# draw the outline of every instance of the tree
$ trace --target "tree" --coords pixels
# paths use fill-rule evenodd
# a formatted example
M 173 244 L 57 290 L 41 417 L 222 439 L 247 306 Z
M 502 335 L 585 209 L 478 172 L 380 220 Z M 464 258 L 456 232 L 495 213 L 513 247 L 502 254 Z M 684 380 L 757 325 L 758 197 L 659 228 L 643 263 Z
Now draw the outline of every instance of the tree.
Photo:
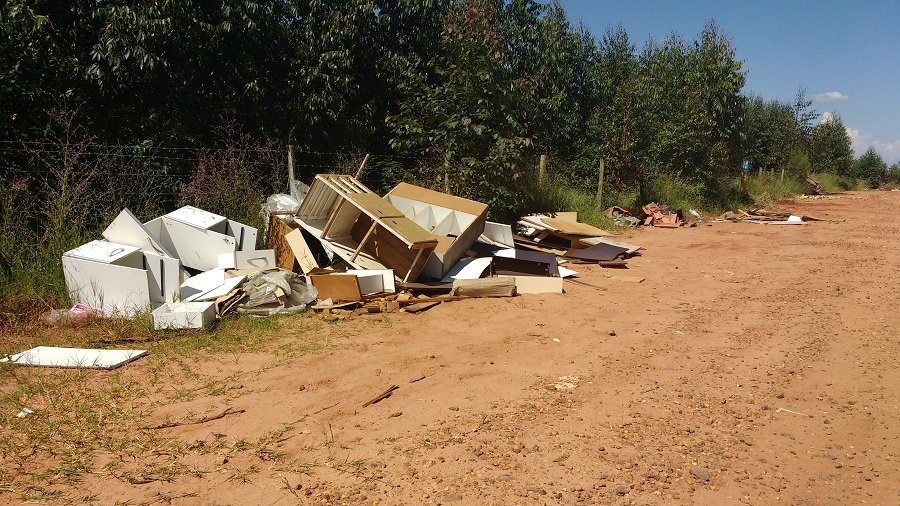
M 860 180 L 865 180 L 871 188 L 878 188 L 880 185 L 888 180 L 887 166 L 880 154 L 875 151 L 873 147 L 869 147 L 865 153 L 858 159 L 854 162 L 853 177 Z
M 517 163 L 531 143 L 524 114 L 533 95 L 533 87 L 529 80 L 510 72 L 506 44 L 500 29 L 502 2 L 490 0 L 455 1 L 445 19 L 441 39 L 444 52 L 434 57 L 428 66 L 434 69 L 437 77 L 433 83 L 412 67 L 401 90 L 405 96 L 397 113 L 386 119 L 392 134 L 390 146 L 403 154 L 422 157 L 436 165 L 430 173 L 418 173 L 418 180 L 431 179 L 431 184 L 451 193 L 485 202 L 494 216 L 509 216 L 523 200 L 522 184 L 523 170 Z
M 830 172 L 842 176 L 852 176 L 853 162 L 853 154 L 850 136 L 838 114 L 829 115 L 813 130 L 811 150 L 811 160 L 813 170 L 818 171 Z

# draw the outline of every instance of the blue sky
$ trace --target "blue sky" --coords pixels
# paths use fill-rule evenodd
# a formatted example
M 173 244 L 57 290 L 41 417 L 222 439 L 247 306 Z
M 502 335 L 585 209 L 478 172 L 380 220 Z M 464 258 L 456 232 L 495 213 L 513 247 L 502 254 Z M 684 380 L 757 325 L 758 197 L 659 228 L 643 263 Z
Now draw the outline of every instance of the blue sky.
M 799 85 L 807 88 L 807 96 L 816 99 L 812 107 L 820 113 L 838 113 L 849 130 L 857 156 L 871 145 L 890 163 L 900 161 L 900 0 L 871 0 L 861 1 L 809 0 L 691 1 L 638 0 L 626 1 L 598 0 L 560 0 L 572 23 L 582 22 L 598 37 L 607 29 L 621 24 L 638 48 L 651 38 L 660 39 L 675 31 L 688 40 L 694 40 L 708 21 L 714 18 L 731 39 L 748 75 L 744 91 L 769 99 L 792 100 Z

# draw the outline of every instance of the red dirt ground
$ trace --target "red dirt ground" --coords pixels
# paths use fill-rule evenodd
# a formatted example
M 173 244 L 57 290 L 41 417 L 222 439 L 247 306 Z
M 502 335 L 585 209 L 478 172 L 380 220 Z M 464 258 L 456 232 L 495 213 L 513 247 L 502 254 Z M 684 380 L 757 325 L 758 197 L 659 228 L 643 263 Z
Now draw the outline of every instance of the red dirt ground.
M 176 464 L 190 470 L 167 480 L 133 484 L 105 473 L 88 474 L 72 488 L 105 504 L 368 504 L 900 504 L 900 319 L 896 299 L 900 288 L 900 192 L 868 192 L 784 203 L 786 209 L 824 219 L 801 227 L 722 222 L 687 229 L 638 231 L 629 240 L 645 247 L 625 271 L 578 265 L 581 280 L 605 289 L 566 283 L 567 294 L 449 302 L 420 314 L 373 315 L 320 326 L 326 349 L 298 355 L 277 354 L 260 345 L 260 353 L 210 354 L 196 369 L 207 379 L 219 379 L 227 387 L 180 400 L 166 387 L 166 376 L 149 378 L 150 392 L 140 405 L 151 408 L 151 422 L 210 414 L 228 407 L 246 410 L 205 423 L 162 429 L 162 433 L 188 444 L 180 455 L 157 455 L 160 465 Z M 272 343 L 290 342 L 294 319 L 284 319 Z M 394 384 L 400 387 L 391 397 L 365 408 L 361 405 Z M 146 361 L 125 366 L 132 378 L 146 374 Z M 639 284 L 608 278 L 609 274 L 645 277 Z M 241 441 L 258 444 L 253 451 L 241 451 Z

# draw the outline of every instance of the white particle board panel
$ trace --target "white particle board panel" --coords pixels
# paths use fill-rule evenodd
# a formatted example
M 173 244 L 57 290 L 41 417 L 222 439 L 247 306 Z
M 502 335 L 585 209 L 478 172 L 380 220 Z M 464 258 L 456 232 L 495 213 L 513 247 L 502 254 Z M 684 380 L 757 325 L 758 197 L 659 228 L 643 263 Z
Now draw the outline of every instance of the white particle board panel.
M 382 279 L 381 284 L 381 290 L 388 293 L 396 293 L 396 288 L 394 271 L 391 269 L 371 269 L 367 270 L 357 269 L 349 269 L 345 272 L 349 274 L 354 274 L 358 276 L 376 274 L 380 275 Z M 362 290 L 362 280 L 360 280 L 360 286 Z
M 152 301 L 161 303 L 172 302 L 176 299 L 180 292 L 180 287 L 182 274 L 180 261 L 176 258 L 158 255 L 153 253 L 145 252 L 144 254 L 146 269 L 148 273 L 150 297 Z
M 221 233 L 226 233 L 227 227 L 227 218 L 192 206 L 186 206 L 165 215 L 163 217 L 198 228 L 206 230 L 210 230 Z
M 196 294 L 185 299 L 186 302 L 201 301 L 213 301 L 218 298 L 227 295 L 239 287 L 245 279 L 245 276 L 239 276 L 231 278 L 226 278 L 220 285 L 202 293 Z
M 182 283 L 180 287 L 181 299 L 186 300 L 191 297 L 207 292 L 216 288 L 225 282 L 226 277 L 225 270 L 221 268 L 216 268 L 196 275 L 189 278 Z
M 166 249 L 142 223 L 133 215 L 129 209 L 125 208 L 120 213 L 103 232 L 102 236 L 109 241 L 124 244 L 131 245 L 139 248 L 146 253 L 152 253 L 163 256 L 173 257 L 175 255 Z
M 64 255 L 62 259 L 63 269 L 67 289 L 73 302 L 87 305 L 98 309 L 105 316 L 131 317 L 149 309 L 151 302 L 149 287 L 150 283 L 148 271 L 132 267 L 103 263 Z
M 0 358 L 0 362 L 9 362 L 19 365 L 52 367 L 75 368 L 114 369 L 147 354 L 147 350 L 112 350 L 70 348 L 39 346 L 8 357 Z
M 252 268 L 277 267 L 274 250 L 268 249 L 264 250 L 237 251 L 233 253 L 224 253 L 219 255 L 219 263 L 218 267 L 226 269 L 239 269 Z
M 236 248 L 239 251 L 250 251 L 255 250 L 258 232 L 256 228 L 248 226 L 232 220 L 227 220 L 226 225 L 226 234 L 235 238 Z
M 484 272 L 492 264 L 492 258 L 488 257 L 482 257 L 478 258 L 465 258 L 460 260 L 452 267 L 441 281 L 445 283 L 449 283 L 456 279 L 477 279 L 481 278 Z
M 143 268 L 143 259 L 138 247 L 101 240 L 95 240 L 68 251 L 63 254 L 65 256 L 98 262 L 100 263 L 117 265 L 135 268 Z
M 168 329 L 186 329 L 190 328 L 197 329 L 203 328 L 216 319 L 216 310 L 214 301 L 209 301 L 205 302 L 180 302 L 163 304 L 152 313 L 152 318 L 155 330 Z
M 214 269 L 218 267 L 218 255 L 224 253 L 230 253 L 236 251 L 236 242 L 234 237 L 208 230 L 201 229 L 163 216 L 162 221 L 163 226 L 160 241 L 166 248 L 174 251 L 184 266 L 203 271 Z
M 503 224 L 492 222 L 486 222 L 484 228 L 483 232 L 479 239 L 490 244 L 500 246 L 504 246 L 508 248 L 515 248 L 515 243 L 513 237 L 512 229 L 510 225 Z

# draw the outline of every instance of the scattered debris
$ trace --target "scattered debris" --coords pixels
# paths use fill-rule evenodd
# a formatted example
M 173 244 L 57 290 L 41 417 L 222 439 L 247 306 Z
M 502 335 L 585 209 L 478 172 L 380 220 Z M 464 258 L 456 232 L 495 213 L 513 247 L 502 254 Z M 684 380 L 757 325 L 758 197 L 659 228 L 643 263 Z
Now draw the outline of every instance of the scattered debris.
M 215 420 L 223 418 L 229 415 L 244 413 L 245 409 L 238 409 L 230 407 L 210 415 L 207 415 L 197 420 L 177 422 L 167 422 L 151 427 L 145 427 L 148 429 L 162 429 L 188 425 L 194 425 L 206 423 Z
M 642 207 L 644 215 L 643 224 L 646 226 L 651 226 L 663 228 L 679 228 L 683 223 L 683 221 L 677 212 L 673 212 L 669 207 L 664 204 L 650 203 Z
M 362 404 L 362 407 L 368 407 L 368 406 L 379 402 L 391 396 L 395 390 L 399 389 L 399 386 L 395 385 L 392 385 L 384 392 L 380 394 L 374 398 Z
M 26 407 L 24 407 L 17 413 L 16 417 L 21 419 L 26 417 L 34 413 L 33 409 Z

